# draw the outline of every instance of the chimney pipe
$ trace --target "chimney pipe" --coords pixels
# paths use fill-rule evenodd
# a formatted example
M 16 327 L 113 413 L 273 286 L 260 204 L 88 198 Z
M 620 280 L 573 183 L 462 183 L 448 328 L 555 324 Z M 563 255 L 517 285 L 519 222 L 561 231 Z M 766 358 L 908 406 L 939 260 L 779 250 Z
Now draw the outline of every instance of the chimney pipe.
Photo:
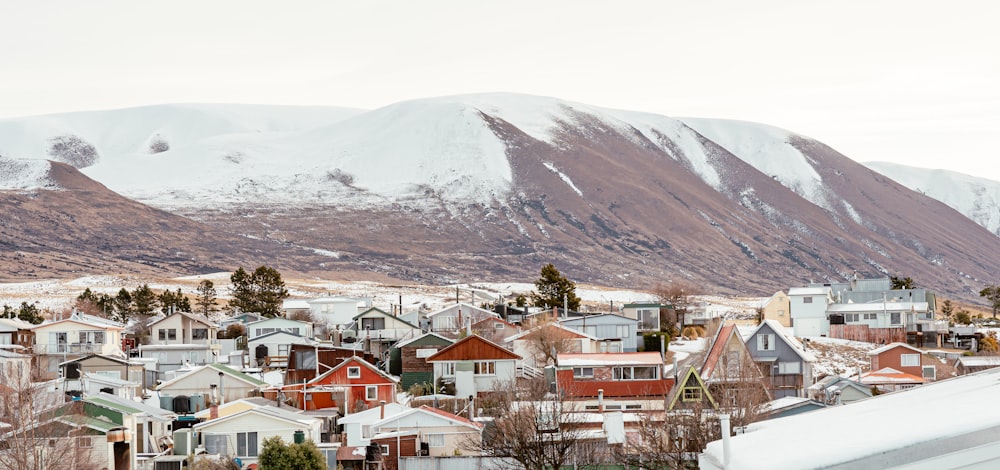
M 380 403 L 380 420 L 385 418 L 385 404 L 386 404 L 385 400 L 381 400 Z
M 224 394 L 223 383 L 224 373 L 220 371 L 218 374 L 219 378 L 218 390 L 219 392 L 219 399 L 218 403 L 223 404 L 225 399 Z
M 723 448 L 723 468 L 729 468 L 730 460 L 730 445 L 731 441 L 730 428 L 730 414 L 723 414 L 719 416 L 720 420 Z
M 598 409 L 600 413 L 604 413 L 604 390 L 602 389 L 598 389 Z
M 469 399 L 468 403 L 469 409 L 469 420 L 473 420 L 475 416 L 475 404 L 474 395 L 469 395 Z

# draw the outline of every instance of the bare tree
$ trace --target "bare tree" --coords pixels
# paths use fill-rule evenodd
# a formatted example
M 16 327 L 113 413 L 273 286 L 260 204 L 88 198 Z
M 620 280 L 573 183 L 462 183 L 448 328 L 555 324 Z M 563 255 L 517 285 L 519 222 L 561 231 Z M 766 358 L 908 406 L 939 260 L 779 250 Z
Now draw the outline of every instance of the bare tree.
M 709 384 L 710 391 L 715 396 L 719 412 L 728 413 L 731 417 L 731 422 L 733 429 L 744 427 L 761 419 L 771 398 L 761 370 L 748 354 L 744 355 L 727 353 L 720 357 L 717 368 L 723 375 Z
M 622 444 L 614 447 L 613 455 L 616 462 L 645 469 L 656 470 L 689 469 L 697 458 L 698 453 L 702 452 L 708 443 L 720 437 L 718 423 L 711 408 L 705 409 L 704 405 L 698 404 L 685 409 L 662 412 L 646 412 L 631 430 L 632 436 Z
M 50 469 L 89 470 L 108 466 L 98 464 L 102 453 L 94 451 L 106 443 L 105 437 L 80 425 L 82 414 L 82 402 L 65 404 L 57 391 L 48 391 L 46 383 L 31 383 L 29 373 L 22 364 L 7 364 L 13 367 L 0 367 L 0 414 L 0 470 L 37 470 Z
M 461 444 L 463 448 L 485 456 L 500 458 L 517 464 L 508 467 L 533 470 L 556 469 L 569 465 L 594 463 L 600 445 L 585 440 L 584 417 L 576 408 L 574 402 L 561 400 L 554 394 L 548 393 L 548 386 L 543 379 L 525 382 L 519 387 L 516 382 L 511 382 L 490 397 L 484 411 L 494 419 L 486 425 L 481 437 L 469 438 Z
M 524 337 L 527 342 L 528 351 L 538 368 L 554 363 L 558 354 L 563 353 L 578 352 L 578 341 L 574 338 L 574 334 L 561 327 L 551 317 L 546 317 Z
M 682 281 L 671 281 L 665 284 L 657 284 L 654 288 L 654 293 L 661 303 L 672 306 L 677 318 L 678 328 L 678 332 L 683 329 L 685 318 L 690 303 L 690 297 L 696 294 L 697 288 L 695 285 Z

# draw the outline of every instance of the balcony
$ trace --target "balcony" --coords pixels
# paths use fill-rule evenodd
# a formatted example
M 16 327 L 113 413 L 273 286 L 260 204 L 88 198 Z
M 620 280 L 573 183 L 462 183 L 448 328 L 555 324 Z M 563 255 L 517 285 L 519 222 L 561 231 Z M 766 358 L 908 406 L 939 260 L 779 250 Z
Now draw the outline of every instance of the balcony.
M 81 343 L 71 343 L 67 344 L 36 344 L 34 348 L 35 354 L 99 354 L 103 352 L 105 344 Z

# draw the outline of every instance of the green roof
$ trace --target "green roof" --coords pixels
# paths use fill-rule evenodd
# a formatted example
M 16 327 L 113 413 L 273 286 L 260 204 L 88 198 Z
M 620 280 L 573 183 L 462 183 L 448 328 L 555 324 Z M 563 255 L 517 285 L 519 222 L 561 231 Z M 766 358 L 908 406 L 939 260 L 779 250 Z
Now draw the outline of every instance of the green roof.
M 214 363 L 209 365 L 209 367 L 218 370 L 256 385 L 268 385 L 267 382 L 262 381 L 235 369 L 222 364 Z
M 79 415 L 70 415 L 60 418 L 61 420 L 81 426 L 86 427 L 105 433 L 113 429 L 122 427 L 119 424 L 91 417 Z
M 92 396 L 88 396 L 83 399 L 83 401 L 116 410 L 125 412 L 129 414 L 139 414 L 143 412 L 142 410 L 101 398 Z

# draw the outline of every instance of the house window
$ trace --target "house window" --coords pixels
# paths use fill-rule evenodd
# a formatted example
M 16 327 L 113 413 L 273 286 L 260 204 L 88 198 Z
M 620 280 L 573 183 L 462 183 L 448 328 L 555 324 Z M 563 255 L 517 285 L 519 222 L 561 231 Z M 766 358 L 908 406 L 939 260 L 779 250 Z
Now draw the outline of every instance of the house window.
M 415 354 L 416 358 L 425 358 L 429 357 L 438 352 L 438 348 L 424 348 L 420 349 L 416 349 Z
M 105 344 L 105 331 L 79 331 L 79 343 L 84 344 Z
M 388 456 L 390 455 L 390 451 L 389 446 L 388 444 L 382 444 L 380 447 L 381 454 L 384 456 Z
M 475 363 L 475 375 L 495 375 L 495 361 L 481 361 Z
M 236 436 L 237 452 L 237 456 L 244 457 L 254 457 L 258 455 L 257 432 L 238 432 Z
M 774 351 L 775 349 L 774 334 L 757 334 L 757 351 Z
M 498 330 L 501 329 L 502 329 L 506 326 L 504 324 L 499 322 L 495 322 L 494 324 L 494 328 Z
M 778 374 L 801 374 L 801 364 L 798 362 L 780 362 L 778 365 Z
M 877 314 L 875 313 L 867 313 L 865 314 L 864 315 L 864 319 L 867 320 L 877 320 Z
M 385 318 L 362 318 L 362 329 L 373 330 L 380 330 L 385 329 Z
M 427 434 L 428 442 L 429 447 L 444 447 L 445 443 L 444 434 Z
M 450 377 L 455 375 L 455 362 L 446 362 L 440 364 L 441 375 L 445 377 Z
M 203 439 L 207 453 L 227 456 L 229 455 L 228 448 L 228 439 L 229 435 L 223 434 L 204 434 Z
M 613 368 L 613 378 L 616 380 L 654 380 L 659 378 L 658 367 L 652 366 L 622 366 Z
M 779 309 L 778 311 L 777 309 L 777 316 L 784 316 L 785 311 L 783 309 Z
M 192 330 L 192 340 L 207 340 L 209 335 L 208 334 L 208 328 L 196 328 Z
M 312 349 L 307 350 L 299 350 L 295 352 L 295 365 L 297 369 L 314 369 L 316 366 L 316 351 Z
M 813 298 L 807 296 L 802 298 L 802 300 L 804 304 L 809 304 L 813 303 Z
M 78 447 L 83 448 L 91 448 L 92 446 L 92 438 L 90 437 L 78 437 L 77 439 L 77 443 Z
M 892 312 L 894 313 L 890 313 L 890 323 L 893 325 L 900 325 L 901 323 L 901 314 L 898 312 Z
M 177 340 L 177 334 L 176 329 L 158 329 L 158 340 Z
M 900 358 L 901 366 L 906 367 L 916 367 L 921 365 L 920 358 L 920 354 L 901 354 Z
M 682 400 L 686 402 L 691 401 L 698 401 L 702 400 L 702 392 L 701 388 L 695 387 L 685 387 L 683 390 L 683 395 Z
M 857 323 L 859 320 L 859 314 L 855 313 L 847 313 L 849 314 L 844 314 L 844 316 L 845 322 L 852 323 Z
M 361 376 L 361 368 L 358 366 L 352 366 L 347 368 L 347 377 L 350 378 L 360 378 Z
M 644 331 L 654 331 L 659 330 L 660 326 L 659 309 L 648 308 L 646 309 L 638 309 L 637 311 L 638 329 Z
M 610 352 L 613 353 L 617 353 L 621 352 L 621 343 L 619 342 L 612 342 L 610 345 Z
M 573 369 L 574 374 L 574 378 L 594 378 L 594 369 L 591 367 L 578 367 Z
M 372 401 L 377 400 L 378 396 L 378 386 L 369 385 L 371 386 L 366 386 L 366 401 Z

